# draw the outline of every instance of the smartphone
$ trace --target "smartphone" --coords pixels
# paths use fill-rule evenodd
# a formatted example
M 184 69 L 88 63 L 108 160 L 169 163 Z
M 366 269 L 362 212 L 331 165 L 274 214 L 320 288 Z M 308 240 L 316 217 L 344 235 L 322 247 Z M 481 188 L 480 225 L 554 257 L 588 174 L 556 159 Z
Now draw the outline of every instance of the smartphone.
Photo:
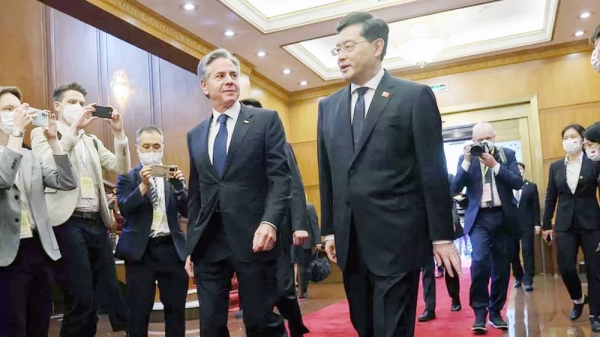
M 49 125 L 49 113 L 39 109 L 31 108 L 26 111 L 30 114 L 36 114 L 36 115 L 33 119 L 32 125 L 43 127 L 48 127 Z
M 112 119 L 112 115 L 113 109 L 112 107 L 95 105 L 97 106 L 94 106 L 95 110 L 96 111 L 92 112 L 92 116 L 102 118 L 108 119 Z
M 169 180 L 171 184 L 175 189 L 179 191 L 180 190 L 185 189 L 187 188 L 187 184 L 183 181 L 175 178 Z
M 156 177 L 173 178 L 174 178 L 178 168 L 176 165 L 151 165 L 151 175 Z

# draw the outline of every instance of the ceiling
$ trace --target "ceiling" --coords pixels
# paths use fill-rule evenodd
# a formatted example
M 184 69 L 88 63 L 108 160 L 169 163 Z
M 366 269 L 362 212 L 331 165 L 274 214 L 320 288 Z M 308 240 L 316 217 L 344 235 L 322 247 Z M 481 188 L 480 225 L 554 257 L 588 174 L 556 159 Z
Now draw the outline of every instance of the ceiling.
M 330 54 L 336 43 L 335 28 L 342 16 L 353 11 L 369 11 L 387 21 L 390 26 L 390 39 L 384 67 L 389 70 L 419 69 L 399 56 L 399 44 L 409 38 L 415 23 L 427 24 L 429 28 L 446 37 L 447 43 L 444 49 L 433 61 L 430 66 L 438 66 L 464 59 L 476 58 L 565 43 L 587 38 L 600 20 L 600 0 L 351 0 L 136 0 L 145 6 L 213 45 L 224 48 L 242 57 L 254 65 L 256 70 L 285 89 L 291 92 L 322 86 L 341 81 L 336 58 Z M 588 19 L 582 19 L 578 16 L 585 11 L 593 13 Z M 195 10 L 184 10 L 184 4 L 195 4 Z M 581 37 L 573 35 L 578 30 L 585 31 Z M 234 36 L 224 36 L 225 30 L 234 32 Z M 262 57 L 257 56 L 259 50 L 267 54 Z M 283 69 L 289 69 L 292 73 L 284 74 Z M 307 81 L 307 85 L 301 85 L 300 81 Z

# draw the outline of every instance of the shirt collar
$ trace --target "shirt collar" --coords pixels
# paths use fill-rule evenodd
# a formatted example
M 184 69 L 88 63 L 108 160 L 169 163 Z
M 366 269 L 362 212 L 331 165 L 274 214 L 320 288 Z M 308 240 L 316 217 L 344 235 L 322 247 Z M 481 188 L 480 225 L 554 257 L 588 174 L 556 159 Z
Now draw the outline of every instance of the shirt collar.
M 234 121 L 236 121 L 237 120 L 240 113 L 241 106 L 241 102 L 240 104 L 237 100 L 234 104 L 222 113 L 219 112 L 213 109 L 213 118 L 212 123 L 214 124 L 218 122 L 217 119 L 219 115 L 224 114 L 226 115 Z
M 355 93 L 353 92 L 358 88 L 362 87 L 366 87 L 370 89 L 376 90 L 383 77 L 385 73 L 385 71 L 383 67 L 382 67 L 379 72 L 364 85 L 360 86 L 354 83 L 351 83 L 351 93 Z
M 584 156 L 583 150 L 580 154 L 580 156 L 573 162 L 576 163 L 581 163 L 583 159 L 583 154 Z M 568 154 L 565 158 L 565 164 L 568 164 L 569 163 L 568 156 Z

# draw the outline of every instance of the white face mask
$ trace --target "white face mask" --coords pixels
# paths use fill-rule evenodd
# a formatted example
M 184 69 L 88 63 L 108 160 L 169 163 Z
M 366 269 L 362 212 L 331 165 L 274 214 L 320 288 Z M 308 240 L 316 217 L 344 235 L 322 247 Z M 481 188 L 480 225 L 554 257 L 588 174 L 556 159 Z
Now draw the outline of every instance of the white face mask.
M 484 140 L 483 143 L 486 143 L 488 146 L 490 151 L 492 151 L 494 147 L 495 144 L 494 140 Z
M 144 166 L 153 165 L 157 165 L 161 164 L 163 156 L 163 152 L 162 150 L 158 152 L 149 152 L 143 153 L 138 150 L 138 156 L 142 165 Z
M 600 146 L 591 147 L 587 146 L 586 150 L 586 154 L 589 159 L 596 162 L 599 161 L 600 161 Z
M 10 135 L 14 126 L 14 117 L 13 112 L 7 111 L 2 111 L 4 112 L 0 112 L 0 118 L 2 122 L 2 125 L 0 125 L 0 128 L 5 134 Z
M 564 151 L 568 154 L 575 154 L 580 151 L 580 150 L 582 146 L 582 141 L 579 137 L 575 139 L 569 139 L 563 140 L 563 147 Z
M 70 125 L 75 121 L 79 112 L 81 111 L 82 107 L 81 105 L 77 103 L 77 104 L 62 105 L 63 109 L 61 113 L 67 123 Z
M 600 43 L 596 46 L 593 52 L 592 51 L 591 60 L 590 58 L 592 68 L 598 72 L 599 74 L 600 72 Z

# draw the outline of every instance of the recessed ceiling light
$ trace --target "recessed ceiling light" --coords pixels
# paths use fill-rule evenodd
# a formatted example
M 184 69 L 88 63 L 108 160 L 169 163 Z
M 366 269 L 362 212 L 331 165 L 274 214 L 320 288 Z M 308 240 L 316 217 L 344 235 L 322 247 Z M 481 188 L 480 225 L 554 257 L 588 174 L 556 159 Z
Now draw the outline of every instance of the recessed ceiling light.
M 286 75 L 291 73 L 292 71 L 289 69 L 285 69 L 282 71 L 284 75 L 285 73 Z
M 581 30 L 576 32 L 575 31 L 574 36 L 579 37 L 584 35 L 585 33 L 585 31 Z
M 226 30 L 228 31 L 224 31 L 223 34 L 226 36 L 230 37 L 235 35 L 235 32 L 230 30 Z
M 193 3 L 187 3 L 179 7 L 187 11 L 192 11 L 198 9 L 198 5 L 197 5 Z
M 263 57 L 266 56 L 266 52 L 262 51 L 258 51 L 256 55 L 259 57 Z
M 591 16 L 591 13 L 589 12 L 583 12 L 579 17 L 579 18 L 584 19 L 585 19 Z
M 306 81 L 301 81 L 299 84 L 302 86 L 305 86 L 309 83 Z

